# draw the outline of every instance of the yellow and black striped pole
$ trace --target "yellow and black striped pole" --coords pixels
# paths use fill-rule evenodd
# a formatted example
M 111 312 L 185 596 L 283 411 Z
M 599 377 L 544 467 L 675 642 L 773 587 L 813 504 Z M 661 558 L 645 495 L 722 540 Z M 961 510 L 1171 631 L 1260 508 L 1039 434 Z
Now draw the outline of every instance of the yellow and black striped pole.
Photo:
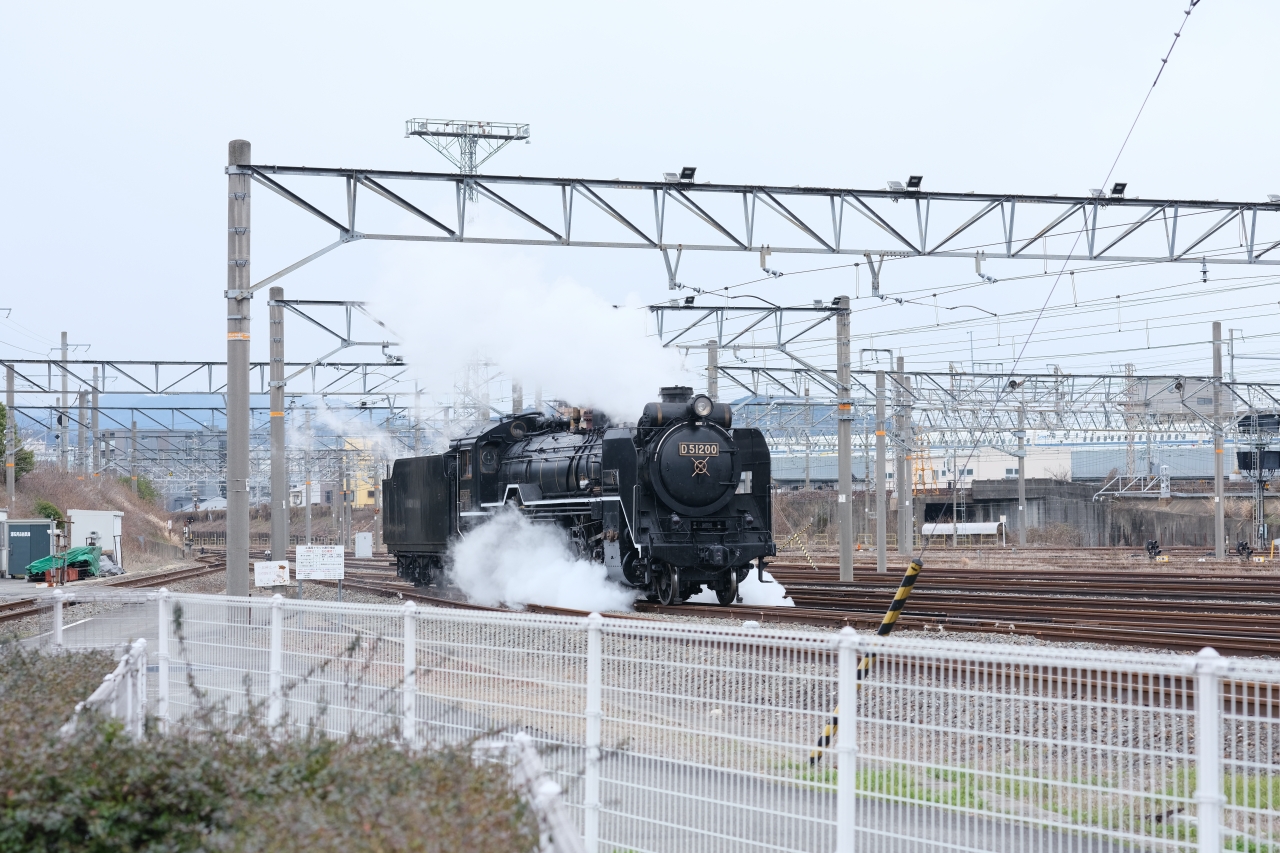
M 913 589 L 918 576 L 923 568 L 921 558 L 913 558 L 898 588 L 893 601 L 884 616 L 881 624 L 877 630 L 878 636 L 885 636 L 890 634 Z
M 891 633 L 913 589 L 919 574 L 923 569 L 922 558 L 917 557 L 912 560 L 877 631 L 877 636 L 886 636 Z M 839 707 L 837 706 L 829 723 L 825 725 L 815 748 L 810 754 L 810 765 L 815 766 L 821 759 L 824 750 L 829 747 L 838 730 Z M 857 681 L 861 682 L 869 670 L 875 658 L 874 654 L 867 654 L 860 660 L 857 672 Z

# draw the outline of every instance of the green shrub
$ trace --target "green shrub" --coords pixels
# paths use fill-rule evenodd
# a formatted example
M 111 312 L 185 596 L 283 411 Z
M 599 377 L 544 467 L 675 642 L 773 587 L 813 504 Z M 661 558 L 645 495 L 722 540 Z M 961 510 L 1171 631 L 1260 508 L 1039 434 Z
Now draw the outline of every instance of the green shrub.
M 58 507 L 52 503 L 43 499 L 37 499 L 35 503 L 35 511 L 39 516 L 59 522 L 64 521 L 64 516 Z
M 104 653 L 46 655 L 0 644 L 0 853 L 37 850 L 52 853 L 150 851 L 358 853 L 368 851 L 520 853 L 538 848 L 536 819 L 510 787 L 504 766 L 474 763 L 466 747 L 433 751 L 408 750 L 389 738 L 333 740 L 314 728 L 297 735 L 268 730 L 258 719 L 162 735 L 149 724 L 147 738 L 133 742 L 114 720 L 86 717 L 73 736 L 62 740 L 56 731 L 115 663 Z M 206 709 L 200 724 L 218 723 L 218 709 Z
M 137 477 L 137 492 L 138 496 L 147 501 L 154 503 L 159 503 L 161 499 L 161 494 L 155 486 L 153 482 L 144 476 Z M 130 476 L 123 476 L 118 479 L 123 485 L 132 488 L 132 482 Z

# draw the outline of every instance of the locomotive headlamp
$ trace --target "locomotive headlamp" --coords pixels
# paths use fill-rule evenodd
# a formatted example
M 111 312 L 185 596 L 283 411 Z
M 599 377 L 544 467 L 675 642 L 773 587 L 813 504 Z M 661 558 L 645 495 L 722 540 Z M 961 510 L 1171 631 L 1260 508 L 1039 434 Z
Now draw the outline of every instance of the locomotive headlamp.
M 711 413 L 713 408 L 713 403 L 711 399 L 704 395 L 697 395 L 692 402 L 692 409 L 695 415 L 702 418 L 708 417 Z

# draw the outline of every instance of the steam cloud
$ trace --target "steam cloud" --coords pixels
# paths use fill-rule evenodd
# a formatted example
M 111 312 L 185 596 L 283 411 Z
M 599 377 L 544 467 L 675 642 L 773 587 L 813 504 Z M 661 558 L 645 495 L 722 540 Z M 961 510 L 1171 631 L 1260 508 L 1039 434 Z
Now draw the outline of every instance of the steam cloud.
M 421 269 L 399 270 L 390 280 L 424 282 L 414 286 L 384 282 L 373 288 L 374 308 L 405 336 L 403 351 L 415 374 L 438 393 L 447 391 L 467 360 L 481 357 L 495 362 L 506 375 L 523 381 L 526 405 L 532 403 L 535 387 L 542 386 L 547 397 L 604 410 L 614 420 L 635 421 L 644 404 L 655 399 L 659 387 L 696 379 L 692 371 L 685 370 L 678 352 L 663 348 L 645 330 L 650 315 L 639 297 L 605 298 L 596 290 L 565 276 L 549 280 L 541 266 L 524 257 L 469 259 L 465 264 L 443 255 L 425 283 Z
M 451 578 L 471 602 L 488 606 L 536 604 L 602 612 L 630 610 L 635 593 L 607 579 L 606 568 L 601 564 L 583 560 L 572 553 L 566 536 L 559 528 L 532 523 L 516 510 L 504 508 L 493 518 L 464 535 L 451 549 L 448 568 Z
M 740 582 L 738 591 L 744 605 L 757 606 L 773 606 L 794 607 L 794 601 L 786 595 L 785 588 L 779 583 L 761 583 L 757 578 L 757 572 L 753 569 L 744 580 Z M 717 604 L 715 591 L 705 590 L 689 599 L 689 603 L 704 604 Z M 772 576 L 767 571 L 763 573 L 766 579 L 772 581 Z

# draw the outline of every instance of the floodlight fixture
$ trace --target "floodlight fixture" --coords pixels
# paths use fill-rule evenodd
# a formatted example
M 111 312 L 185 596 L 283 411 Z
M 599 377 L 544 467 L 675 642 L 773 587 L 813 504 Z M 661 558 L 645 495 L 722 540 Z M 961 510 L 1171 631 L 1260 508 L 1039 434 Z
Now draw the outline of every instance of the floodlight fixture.
M 664 181 L 669 183 L 673 183 L 678 182 L 679 178 L 679 174 L 674 172 L 663 172 Z
M 684 304 L 687 306 L 692 306 L 695 301 L 695 296 L 688 296 L 684 298 Z
M 681 182 L 692 182 L 696 171 L 696 167 L 682 167 L 679 178 Z
M 1115 182 L 1111 190 L 1111 196 L 1123 197 L 1127 186 L 1127 182 Z
M 917 175 L 913 175 L 908 178 L 906 189 L 911 190 L 918 191 L 921 187 L 923 179 L 923 176 Z
M 891 191 L 903 191 L 906 189 L 901 181 L 889 180 L 887 183 L 887 188 Z
M 1102 198 L 1105 194 L 1104 190 L 1097 188 L 1092 188 L 1088 191 L 1090 196 L 1096 198 Z
M 1268 194 L 1268 198 L 1270 202 L 1276 203 L 1280 203 L 1280 194 Z

